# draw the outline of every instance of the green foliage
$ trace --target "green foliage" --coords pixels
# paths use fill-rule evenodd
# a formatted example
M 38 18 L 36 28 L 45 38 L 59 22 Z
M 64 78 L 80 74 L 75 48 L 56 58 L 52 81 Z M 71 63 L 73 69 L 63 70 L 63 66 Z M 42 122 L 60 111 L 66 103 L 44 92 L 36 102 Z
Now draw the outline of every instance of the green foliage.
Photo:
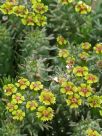
M 80 15 L 80 14 L 75 12 L 74 6 L 73 4 L 65 5 L 60 4 L 54 0 L 49 5 L 49 12 L 47 16 L 48 16 L 48 27 L 49 31 L 55 34 L 55 36 L 59 34 L 62 34 L 72 42 L 76 43 L 88 40 L 89 42 L 89 35 L 92 28 L 92 21 L 91 21 L 92 19 L 90 14 L 88 15 Z
M 93 30 L 92 28 L 90 36 L 91 42 L 95 43 L 96 42 L 102 42 L 102 11 L 101 13 L 102 5 L 102 1 L 100 0 L 95 3 L 96 4 L 94 8 L 93 19 L 92 20 L 92 24 L 93 28 L 92 26 Z
M 26 35 L 26 36 L 24 41 L 22 41 L 21 46 L 20 66 L 19 65 L 20 69 L 20 72 L 21 74 L 26 76 L 30 79 L 39 78 L 37 79 L 41 78 L 39 79 L 47 81 L 49 80 L 48 76 L 48 72 L 50 72 L 52 68 L 48 67 L 48 62 L 49 64 L 50 58 L 49 51 L 54 49 L 52 48 L 51 48 L 49 44 L 49 40 L 53 38 L 51 37 L 53 36 L 47 37 L 46 36 L 44 28 L 42 31 L 37 29 L 30 32 Z
M 73 131 L 74 131 L 72 135 L 73 136 L 86 136 L 86 133 L 89 128 L 95 130 L 97 130 L 101 135 L 102 133 L 102 129 L 99 124 L 100 124 L 101 120 L 96 119 L 98 120 L 93 120 L 89 117 L 88 117 L 85 119 L 82 118 L 80 122 L 76 123 L 71 123 L 72 128 L 73 126 Z
M 2 123 L 2 127 L 0 127 L 0 136 L 23 136 L 25 135 L 21 135 L 20 132 L 19 126 L 18 126 L 13 122 L 9 119 L 5 119 L 7 120 L 3 120 Z
M 11 72 L 13 72 L 12 66 L 13 62 L 13 58 L 12 57 L 13 53 L 13 49 L 12 40 L 9 32 L 6 28 L 6 27 L 1 24 L 0 25 L 0 76 L 5 76 L 3 75 L 11 74 Z
M 48 25 L 44 28 L 39 28 L 47 22 L 40 17 L 36 23 L 35 17 L 39 17 L 38 11 L 34 10 L 36 3 L 33 3 L 33 8 L 30 0 L 18 0 L 19 5 L 24 5 L 30 12 L 35 13 L 27 19 L 26 17 L 25 10 L 20 11 L 18 6 L 18 11 L 14 11 L 11 7 L 8 11 L 9 6 L 8 5 L 4 8 L 0 9 L 4 14 L 0 14 L 0 78 L 0 136 L 86 136 L 86 130 L 91 129 L 96 131 L 100 134 L 97 136 L 102 136 L 102 123 L 101 119 L 102 113 L 102 82 L 101 84 L 102 76 L 102 27 L 102 0 L 82 0 L 87 4 L 92 5 L 92 12 L 85 14 L 75 10 L 76 5 L 79 0 L 75 0 L 71 3 L 67 0 L 67 4 L 59 3 L 59 0 L 48 0 L 50 1 L 42 0 L 41 2 L 48 6 L 48 12 L 44 13 L 44 17 L 47 18 Z M 46 101 L 50 102 L 49 94 L 48 96 L 46 91 L 44 96 L 40 94 L 47 89 L 53 93 L 54 97 L 52 102 L 55 97 L 55 103 L 51 103 L 50 107 L 53 111 L 51 116 L 53 120 L 50 120 L 50 116 L 47 115 L 52 111 L 48 112 L 48 106 Z M 11 78 L 11 75 L 21 77 L 17 80 Z M 45 110 L 40 111 L 38 110 L 40 106 L 45 106 Z M 43 11 L 38 4 L 37 10 Z M 82 3 L 82 11 L 85 8 Z M 42 114 L 42 117 L 38 117 L 38 114 Z M 31 102 L 36 100 L 36 104 Z M 7 8 L 5 14 L 4 11 L 6 7 Z M 31 0 L 34 2 L 37 0 Z M 13 7 L 16 7 L 15 3 Z M 36 108 L 33 111 L 32 108 Z M 11 15 L 11 10 L 13 14 Z M 14 2 L 9 0 L 7 1 Z

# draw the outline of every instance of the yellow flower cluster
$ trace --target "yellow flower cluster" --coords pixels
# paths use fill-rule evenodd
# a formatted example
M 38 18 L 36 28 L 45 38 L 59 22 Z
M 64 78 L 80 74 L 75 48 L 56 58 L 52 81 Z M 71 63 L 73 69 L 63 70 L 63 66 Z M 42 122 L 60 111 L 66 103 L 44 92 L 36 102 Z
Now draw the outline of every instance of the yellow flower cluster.
M 89 50 L 91 48 L 91 44 L 87 42 L 83 42 L 85 43 L 81 43 L 81 45 L 82 49 L 87 50 Z
M 26 89 L 30 84 L 31 83 L 27 80 L 29 79 L 23 78 L 21 78 L 17 81 L 16 86 L 18 87 L 22 90 Z
M 30 83 L 31 82 L 27 79 L 22 77 L 14 84 L 10 84 L 4 85 L 3 90 L 6 97 L 7 101 L 9 101 L 6 105 L 6 107 L 7 111 L 11 113 L 13 119 L 16 120 L 22 121 L 26 115 L 26 112 L 24 111 L 31 112 L 35 111 L 34 112 L 38 118 L 42 121 L 49 121 L 53 119 L 54 113 L 53 109 L 50 107 L 46 107 L 53 104 L 55 104 L 56 100 L 55 96 L 52 92 L 52 91 L 45 89 L 44 88 L 43 84 L 39 81 L 32 82 Z M 23 109 L 27 108 L 26 109 L 26 110 Z M 36 96 L 35 94 L 36 92 Z M 33 90 L 35 91 L 32 91 Z
M 81 14 L 86 14 L 90 12 L 91 12 L 91 7 L 82 1 L 80 1 L 76 4 L 75 8 L 76 12 L 79 12 Z
M 5 86 L 4 84 L 3 89 L 5 93 L 5 95 L 9 96 L 13 94 L 14 93 L 16 93 L 17 89 L 15 86 L 16 85 L 10 84 L 6 85 Z
M 57 43 L 62 46 L 66 45 L 67 43 L 67 42 L 63 36 L 61 35 L 60 34 L 57 38 Z
M 63 5 L 69 5 L 67 4 L 74 3 L 72 4 L 76 6 L 74 6 L 76 12 L 77 12 L 81 14 L 85 14 L 90 13 L 92 9 L 91 10 L 91 6 L 87 5 L 85 2 L 81 1 L 75 2 L 77 1 L 71 0 L 59 0 L 59 4 L 60 3 Z
M 84 67 L 80 66 L 76 66 L 75 68 L 74 66 L 73 73 L 77 76 L 82 77 L 87 75 L 88 73 L 88 69 L 85 65 Z
M 31 111 L 35 110 L 38 106 L 38 103 L 34 100 L 30 101 L 28 101 L 26 105 L 26 108 L 31 110 Z
M 77 108 L 82 104 L 82 100 L 81 97 L 86 97 L 86 98 L 88 97 L 87 101 L 88 101 L 89 106 L 94 107 L 98 107 L 94 105 L 95 106 L 92 106 L 94 102 L 95 99 L 96 101 L 96 105 L 100 104 L 99 105 L 99 106 L 101 105 L 101 101 L 98 97 L 98 102 L 97 99 L 98 95 L 97 97 L 91 95 L 94 93 L 92 88 L 91 85 L 83 83 L 79 84 L 81 85 L 79 86 L 78 87 L 73 84 L 75 83 L 69 82 L 62 82 L 60 92 L 63 94 L 68 95 L 68 98 L 66 100 L 68 106 L 69 104 L 70 108 Z
M 47 90 L 43 90 L 40 95 L 39 98 L 40 102 L 44 103 L 46 105 L 50 105 L 55 103 L 55 97 L 53 93 L 51 91 Z
M 56 40 L 59 47 L 58 57 L 59 56 L 61 58 L 67 58 L 69 55 L 69 53 L 67 49 L 63 49 L 68 42 L 67 41 L 62 35 L 59 35 Z
M 0 10 L 3 14 L 7 14 L 9 15 L 13 14 L 18 17 L 20 17 L 23 24 L 26 25 L 35 26 L 33 25 L 43 26 L 47 24 L 47 19 L 45 15 L 43 15 L 44 13 L 48 11 L 48 6 L 44 5 L 41 1 L 36 0 L 32 1 L 34 0 L 31 0 L 31 7 L 29 9 L 25 6 L 23 5 L 19 5 L 19 3 L 18 3 L 14 0 L 13 1 L 7 0 L 6 1 L 6 2 L 0 6 Z
M 68 44 L 68 47 L 64 46 L 69 42 L 61 35 L 57 37 L 57 41 L 58 45 L 62 45 L 58 47 L 59 53 L 59 57 L 62 57 L 64 62 L 67 64 L 66 69 L 67 67 L 66 73 L 67 75 L 67 71 L 70 70 L 70 73 L 68 73 L 69 78 L 61 82 L 60 83 L 58 79 L 58 81 L 60 85 L 60 90 L 61 94 L 65 96 L 66 101 L 67 105 L 71 108 L 77 108 L 83 104 L 85 104 L 90 107 L 93 108 L 99 108 L 100 112 L 100 116 L 102 113 L 101 107 L 102 105 L 102 97 L 97 95 L 94 91 L 93 84 L 96 84 L 99 80 L 99 78 L 95 75 L 92 73 L 90 73 L 90 69 L 89 69 L 86 64 L 85 66 L 76 64 L 77 60 L 78 62 L 77 58 L 81 61 L 83 62 L 83 60 L 87 60 L 87 59 L 89 56 L 91 45 L 91 44 L 87 42 L 81 43 L 81 48 L 79 49 L 83 52 L 77 56 L 73 57 L 74 54 L 70 52 L 71 46 L 70 48 Z M 96 44 L 96 45 L 94 48 L 94 49 L 96 52 L 97 53 L 101 53 L 101 44 Z M 79 55 L 80 59 L 78 57 Z M 62 47 L 63 44 L 63 49 Z M 89 54 L 88 52 L 89 50 Z M 84 62 L 83 64 L 85 64 Z M 77 83 L 78 82 L 80 83 Z
M 37 114 L 37 117 L 41 119 L 43 121 L 48 121 L 53 119 L 54 113 L 51 107 L 39 106 Z
M 87 136 L 102 136 L 95 130 L 90 128 L 90 130 L 89 128 L 86 132 Z
M 102 54 L 102 43 L 97 43 L 94 48 L 95 52 L 98 54 Z

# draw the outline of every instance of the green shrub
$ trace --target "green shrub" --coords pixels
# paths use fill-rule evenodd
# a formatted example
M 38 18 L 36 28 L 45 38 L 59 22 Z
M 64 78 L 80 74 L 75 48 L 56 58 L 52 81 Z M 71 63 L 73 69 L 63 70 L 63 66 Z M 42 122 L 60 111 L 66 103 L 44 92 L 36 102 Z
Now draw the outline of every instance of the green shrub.
M 12 73 L 13 73 L 13 66 L 12 68 L 13 60 L 12 56 L 13 54 L 13 49 L 12 40 L 11 36 L 9 32 L 6 28 L 6 27 L 1 24 L 0 25 L 0 76 L 8 75 Z

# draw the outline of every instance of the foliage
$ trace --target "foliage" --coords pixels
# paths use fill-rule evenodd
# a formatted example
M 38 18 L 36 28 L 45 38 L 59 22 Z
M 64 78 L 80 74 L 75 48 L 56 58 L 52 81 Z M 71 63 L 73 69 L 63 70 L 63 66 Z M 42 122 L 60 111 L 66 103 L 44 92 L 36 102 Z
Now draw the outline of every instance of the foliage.
M 101 84 L 102 76 L 102 62 L 101 21 L 102 23 L 101 10 L 102 4 L 101 0 L 97 1 L 85 0 L 81 1 L 77 0 L 51 0 L 47 1 L 43 0 L 7 0 L 0 2 L 0 74 L 0 135 L 3 136 L 53 136 L 102 136 L 102 83 Z
M 30 79 L 34 80 L 35 78 L 40 79 L 43 81 L 44 79 L 44 81 L 48 81 L 49 79 L 48 74 L 51 70 L 50 66 L 49 68 L 48 65 L 48 64 L 50 60 L 50 56 L 49 51 L 54 49 L 49 45 L 49 40 L 50 40 L 54 37 L 50 36 L 48 37 L 46 36 L 46 32 L 43 28 L 43 30 L 39 30 L 37 29 L 35 30 L 33 31 L 35 32 L 29 32 L 26 36 L 24 41 L 21 41 L 21 51 L 20 62 L 20 66 L 19 64 L 20 69 L 19 69 L 21 74 L 26 76 Z
M 11 36 L 9 32 L 4 25 L 0 24 L 0 76 L 2 76 L 6 75 L 11 74 L 12 71 L 13 73 L 13 66 L 12 68 L 13 60 L 12 58 L 11 60 L 13 53 L 12 39 Z
M 92 25 L 91 21 L 92 19 L 90 14 L 88 15 L 80 15 L 79 13 L 75 12 L 74 6 L 75 4 L 76 3 L 63 5 L 62 3 L 58 3 L 58 1 L 54 0 L 49 5 L 49 11 L 47 17 L 48 15 L 48 28 L 50 29 L 51 33 L 54 33 L 55 35 L 55 36 L 59 34 L 64 34 L 62 35 L 69 39 L 70 42 L 74 42 L 77 43 L 88 40 L 89 41 L 90 39 L 89 38 L 90 30 L 92 29 Z

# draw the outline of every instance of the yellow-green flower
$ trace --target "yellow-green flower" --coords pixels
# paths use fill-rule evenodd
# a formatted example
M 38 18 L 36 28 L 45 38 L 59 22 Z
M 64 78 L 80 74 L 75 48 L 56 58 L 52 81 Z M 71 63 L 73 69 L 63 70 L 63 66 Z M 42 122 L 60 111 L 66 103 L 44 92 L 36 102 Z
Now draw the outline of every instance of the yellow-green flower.
M 60 0 L 58 1 L 64 5 L 68 4 L 73 2 L 75 0 Z
M 83 83 L 79 86 L 81 87 L 78 87 L 78 91 L 80 95 L 84 97 L 88 97 L 92 94 L 92 90 L 91 86 Z
M 66 58 L 70 55 L 69 54 L 68 50 L 64 49 L 60 49 L 58 55 L 59 57 Z
M 40 106 L 38 109 L 37 116 L 41 121 L 48 121 L 52 120 L 54 115 L 53 110 L 51 107 Z
M 26 7 L 22 5 L 18 5 L 13 7 L 13 11 L 16 16 L 24 17 L 24 15 L 28 14 L 28 9 L 26 9 Z
M 26 108 L 31 110 L 31 111 L 35 110 L 38 106 L 37 102 L 34 100 L 30 101 L 28 101 L 26 105 Z
M 3 89 L 5 93 L 5 95 L 9 96 L 13 94 L 14 93 L 16 93 L 17 89 L 13 84 L 6 84 L 8 85 L 4 85 L 3 88 Z
M 10 2 L 6 2 L 0 6 L 0 10 L 4 13 L 2 14 L 9 14 L 9 15 L 13 13 L 13 4 Z
M 75 58 L 73 57 L 68 57 L 66 61 L 66 64 L 71 67 L 75 64 Z
M 87 75 L 88 73 L 88 68 L 86 66 L 82 67 L 81 66 L 77 66 L 73 69 L 73 73 L 77 76 L 81 77 Z
M 61 78 L 61 76 L 57 78 L 59 79 L 57 80 L 59 84 L 63 84 L 62 83 L 67 81 L 67 79 L 66 78 L 62 76 Z
M 97 61 L 96 64 L 98 68 L 102 69 L 102 59 L 101 59 Z
M 65 45 L 67 42 L 63 36 L 61 35 L 57 37 L 57 41 L 59 45 Z
M 91 44 L 88 42 L 83 42 L 85 43 L 81 43 L 81 45 L 82 49 L 87 50 L 89 50 L 91 48 Z
M 86 132 L 87 136 L 101 136 L 97 131 L 90 128 L 90 130 L 89 128 Z
M 20 104 L 24 102 L 25 99 L 24 96 L 23 96 L 19 93 L 14 94 L 16 95 L 12 95 L 12 102 L 16 104 L 16 103 Z
M 39 14 L 42 14 L 48 11 L 48 6 L 46 6 L 42 3 L 39 2 L 35 3 L 32 7 L 35 12 Z
M 90 12 L 91 12 L 91 7 L 82 1 L 80 1 L 76 4 L 75 8 L 76 12 L 79 12 L 81 14 L 86 14 Z
M 97 54 L 102 54 L 102 43 L 97 43 L 94 48 L 94 50 L 95 50 Z
M 68 106 L 70 106 L 70 108 L 78 108 L 82 103 L 82 101 L 79 95 L 77 94 L 73 94 L 75 95 L 69 95 L 67 100 L 66 101 Z
M 35 22 L 35 14 L 30 12 L 31 13 L 26 14 L 21 20 L 24 25 L 33 26 L 34 26 Z
M 10 112 L 11 112 L 18 109 L 18 105 L 17 105 L 11 101 L 12 102 L 7 103 L 6 109 Z
M 96 95 L 92 96 L 88 98 L 88 103 L 90 107 L 94 107 L 94 108 L 102 106 L 101 105 L 102 101 L 100 97 Z
M 30 84 L 29 80 L 25 78 L 21 78 L 21 80 L 20 78 L 16 84 L 17 87 L 20 87 L 21 90 L 23 90 L 27 88 Z
M 95 75 L 89 73 L 89 75 L 88 73 L 85 77 L 85 81 L 86 80 L 88 81 L 86 82 L 90 84 L 98 82 L 98 77 Z
M 39 14 L 38 13 L 35 17 L 35 23 L 39 26 L 45 26 L 47 23 L 47 17 Z
M 77 87 L 71 82 L 63 82 L 61 85 L 61 90 L 60 88 L 61 93 L 69 95 L 75 94 L 73 93 L 77 92 Z
M 85 60 L 89 57 L 89 54 L 85 52 L 83 52 L 79 54 L 80 59 Z
M 16 110 L 12 112 L 13 118 L 14 120 L 18 120 L 22 121 L 23 120 L 25 116 L 25 112 L 24 112 L 21 110 Z
M 39 91 L 39 90 L 43 89 L 43 84 L 39 81 L 35 81 L 37 82 L 32 82 L 30 86 L 30 89 L 35 91 Z
M 54 94 L 50 91 L 48 90 L 43 90 L 40 95 L 39 98 L 40 102 L 44 103 L 46 105 L 50 105 L 55 103 L 56 101 Z

